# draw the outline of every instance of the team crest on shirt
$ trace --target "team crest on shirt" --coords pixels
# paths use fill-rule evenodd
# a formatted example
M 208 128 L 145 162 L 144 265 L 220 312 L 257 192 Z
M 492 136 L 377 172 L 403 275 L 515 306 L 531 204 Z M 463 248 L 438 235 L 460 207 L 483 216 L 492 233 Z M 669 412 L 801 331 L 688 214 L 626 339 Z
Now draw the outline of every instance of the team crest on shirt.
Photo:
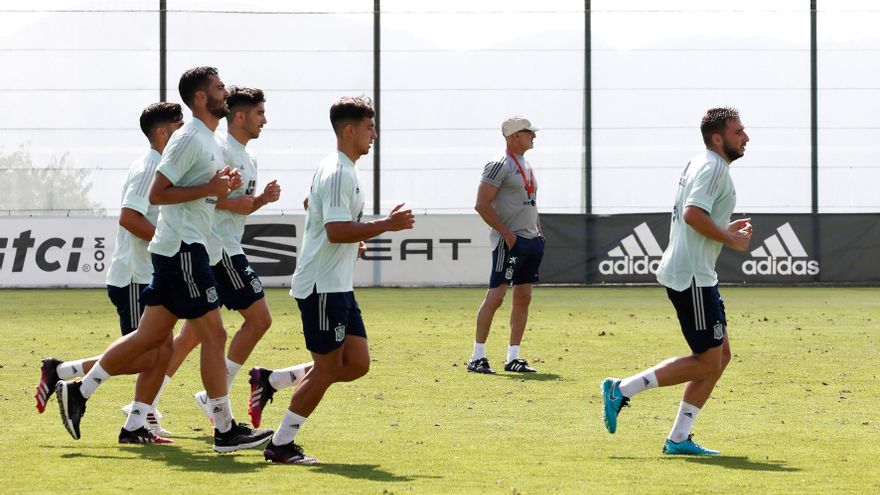
M 341 342 L 344 340 L 345 334 L 345 330 L 346 328 L 344 324 L 339 324 L 334 328 L 336 342 Z
M 723 323 L 719 322 L 714 325 L 713 329 L 714 333 L 714 339 L 719 340 L 723 339 L 723 332 L 724 328 Z
M 218 296 L 217 291 L 215 287 L 210 287 L 206 290 L 206 294 L 207 302 L 209 303 L 213 303 L 217 301 L 218 300 Z
M 259 279 L 255 278 L 256 279 L 252 279 L 250 283 L 254 293 L 258 293 L 262 291 L 262 287 L 261 283 Z

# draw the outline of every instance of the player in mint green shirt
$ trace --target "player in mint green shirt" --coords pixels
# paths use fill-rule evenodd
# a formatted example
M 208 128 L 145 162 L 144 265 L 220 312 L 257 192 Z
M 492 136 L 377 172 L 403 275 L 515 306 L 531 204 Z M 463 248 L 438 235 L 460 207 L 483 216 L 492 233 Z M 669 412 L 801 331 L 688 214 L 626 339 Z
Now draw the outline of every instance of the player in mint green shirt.
M 115 375 L 123 374 L 128 363 L 147 353 L 156 352 L 155 365 L 139 374 L 135 395 L 127 423 L 136 428 L 144 424 L 146 414 L 162 385 L 172 349 L 172 330 L 178 319 L 185 319 L 194 327 L 202 344 L 202 379 L 210 398 L 214 419 L 214 451 L 223 452 L 255 447 L 266 442 L 273 432 L 269 430 L 253 430 L 234 421 L 229 405 L 224 359 L 226 335 L 219 309 L 219 299 L 206 248 L 211 232 L 215 204 L 241 185 L 239 174 L 224 166 L 222 153 L 214 140 L 213 133 L 220 119 L 228 113 L 225 99 L 229 94 L 214 67 L 198 67 L 186 71 L 180 78 L 179 88 L 182 101 L 193 111 L 193 119 L 173 134 L 164 152 L 151 186 L 149 196 L 150 203 L 160 205 L 160 212 L 154 235 L 148 247 L 153 261 L 153 279 L 141 296 L 146 307 L 137 330 L 113 343 L 80 382 L 59 382 L 57 389 L 63 424 L 74 439 L 80 438 L 80 422 L 85 412 L 86 402 L 99 386 Z M 140 439 L 126 439 L 121 432 L 120 443 L 145 443 Z
M 679 178 L 670 231 L 670 239 L 657 272 L 657 279 L 665 287 L 669 298 L 676 310 L 682 333 L 692 351 L 690 356 L 672 358 L 642 372 L 624 379 L 607 378 L 602 382 L 603 410 L 606 427 L 610 433 L 616 432 L 618 412 L 637 394 L 651 388 L 685 384 L 684 394 L 674 425 L 663 447 L 663 453 L 671 455 L 712 455 L 720 452 L 697 445 L 692 439 L 691 428 L 698 413 L 708 399 L 730 360 L 731 355 L 724 304 L 719 292 L 715 264 L 723 244 L 739 251 L 746 251 L 752 234 L 752 227 L 747 218 L 730 221 L 736 202 L 736 194 L 729 170 L 730 164 L 744 154 L 746 144 L 749 140 L 736 110 L 729 108 L 712 108 L 703 117 L 700 128 L 707 149 L 689 161 Z

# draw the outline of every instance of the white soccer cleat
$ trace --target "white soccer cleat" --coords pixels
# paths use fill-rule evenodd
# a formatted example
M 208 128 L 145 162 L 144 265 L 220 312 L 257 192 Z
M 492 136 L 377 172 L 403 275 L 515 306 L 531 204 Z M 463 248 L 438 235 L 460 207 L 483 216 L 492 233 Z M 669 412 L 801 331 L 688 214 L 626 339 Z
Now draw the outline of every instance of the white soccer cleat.
M 146 427 L 155 437 L 170 438 L 173 433 L 161 427 L 160 421 L 163 416 L 157 408 L 147 413 Z M 131 404 L 127 404 L 120 409 L 127 418 L 131 410 Z
M 213 413 L 208 403 L 209 402 L 209 398 L 205 390 L 194 393 L 194 398 L 196 402 L 205 415 L 210 421 L 213 426 L 214 423 Z

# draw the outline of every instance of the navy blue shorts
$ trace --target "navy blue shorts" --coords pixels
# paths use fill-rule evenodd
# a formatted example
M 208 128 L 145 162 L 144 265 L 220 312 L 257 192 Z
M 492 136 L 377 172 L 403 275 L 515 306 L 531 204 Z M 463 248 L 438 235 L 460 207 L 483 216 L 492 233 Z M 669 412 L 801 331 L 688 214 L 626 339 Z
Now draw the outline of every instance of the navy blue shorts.
M 133 283 L 125 287 L 119 287 L 107 285 L 108 296 L 116 308 L 118 314 L 120 319 L 120 327 L 122 335 L 126 335 L 136 330 L 145 306 L 141 300 L 141 295 L 147 286 L 147 284 L 141 284 Z
M 151 254 L 154 269 L 153 278 L 150 284 L 141 295 L 141 299 L 146 306 L 162 305 L 180 319 L 196 319 L 219 307 L 220 305 L 217 287 L 205 247 L 200 244 L 190 244 L 182 243 L 178 252 L 173 257 Z
M 493 268 L 490 276 L 489 287 L 494 288 L 505 284 L 509 286 L 515 285 L 536 283 L 539 279 L 538 271 L 543 257 L 545 240 L 542 235 L 532 239 L 517 236 L 513 247 L 508 251 L 506 243 L 502 237 L 492 256 L 492 264 Z
M 222 260 L 211 268 L 213 272 L 217 285 L 221 303 L 228 309 L 236 311 L 246 309 L 265 295 L 260 281 L 254 270 L 250 266 L 244 253 L 230 257 L 224 250 Z
M 690 348 L 696 355 L 722 344 L 727 325 L 724 304 L 719 292 L 717 284 L 711 287 L 696 287 L 695 282 L 687 289 L 680 292 L 667 288 L 667 294 L 674 306 L 679 320 L 682 332 Z
M 319 354 L 327 354 L 341 347 L 347 335 L 366 338 L 367 336 L 359 307 L 352 292 L 332 293 L 317 293 L 314 289 L 312 294 L 305 299 L 296 299 L 301 315 L 306 346 L 309 351 Z

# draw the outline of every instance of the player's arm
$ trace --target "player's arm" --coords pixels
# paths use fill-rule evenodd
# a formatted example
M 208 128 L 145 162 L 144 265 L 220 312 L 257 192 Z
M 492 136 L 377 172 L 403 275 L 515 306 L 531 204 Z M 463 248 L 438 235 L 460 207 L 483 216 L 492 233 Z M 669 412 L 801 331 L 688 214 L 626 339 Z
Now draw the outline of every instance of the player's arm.
M 175 186 L 161 171 L 157 171 L 150 190 L 149 202 L 154 205 L 177 204 L 211 196 L 223 198 L 241 185 L 241 179 L 237 171 L 230 171 L 228 166 L 214 175 L 208 183 L 192 186 Z
M 240 196 L 236 198 L 225 198 L 218 201 L 216 208 L 228 210 L 243 215 L 248 215 L 269 203 L 277 201 L 280 197 L 281 188 L 275 179 L 266 185 L 264 192 L 257 196 L 247 195 Z
M 687 205 L 684 211 L 683 218 L 686 224 L 705 237 L 727 245 L 738 251 L 746 251 L 748 246 L 751 235 L 751 230 L 741 229 L 733 231 L 719 227 L 711 218 L 707 212 L 698 206 L 692 205 Z
M 337 222 L 329 222 L 324 225 L 328 239 L 332 243 L 354 243 L 367 240 L 386 232 L 397 231 L 414 228 L 414 216 L 411 209 L 404 209 L 402 203 L 396 206 L 385 218 L 362 223 L 353 221 Z
M 130 208 L 124 207 L 120 209 L 119 225 L 121 226 L 137 237 L 147 241 L 151 240 L 155 231 L 154 225 L 140 212 Z
M 516 234 L 505 225 L 504 225 L 492 203 L 497 195 L 498 187 L 492 185 L 484 182 L 481 182 L 478 188 L 475 209 L 484 221 L 492 228 L 499 232 L 505 240 L 509 250 L 516 241 Z

